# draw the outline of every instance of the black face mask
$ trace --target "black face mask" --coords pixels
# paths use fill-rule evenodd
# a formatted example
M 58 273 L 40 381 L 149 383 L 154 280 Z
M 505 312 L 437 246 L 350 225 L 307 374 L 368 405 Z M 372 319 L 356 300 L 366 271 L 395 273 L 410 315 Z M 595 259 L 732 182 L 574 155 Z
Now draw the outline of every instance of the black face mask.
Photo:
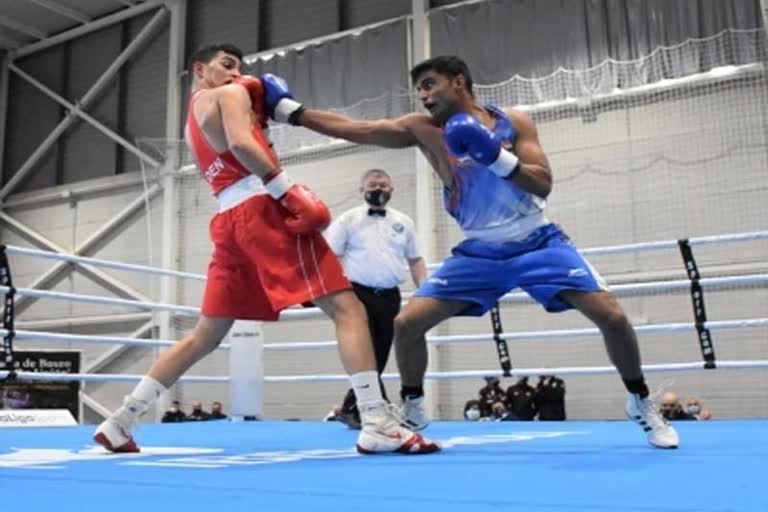
M 381 207 L 387 204 L 391 196 L 390 192 L 379 189 L 375 189 L 377 190 L 366 191 L 364 197 L 366 202 L 370 205 L 376 207 Z

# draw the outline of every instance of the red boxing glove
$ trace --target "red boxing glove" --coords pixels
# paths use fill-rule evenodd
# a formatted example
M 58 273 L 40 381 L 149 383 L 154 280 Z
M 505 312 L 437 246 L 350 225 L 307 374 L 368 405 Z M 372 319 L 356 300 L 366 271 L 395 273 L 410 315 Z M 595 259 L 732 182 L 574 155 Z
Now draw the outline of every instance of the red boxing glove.
M 256 121 L 261 128 L 266 128 L 268 119 L 266 111 L 264 88 L 260 79 L 250 75 L 242 75 L 233 79 L 233 83 L 239 84 L 246 88 L 251 100 L 252 110 L 256 116 Z
M 286 226 L 290 232 L 298 234 L 310 234 L 322 231 L 330 224 L 331 216 L 329 209 L 321 199 L 307 187 L 296 184 L 288 177 L 286 172 L 281 172 L 262 178 L 266 189 L 271 196 L 278 201 L 291 214 L 285 219 Z

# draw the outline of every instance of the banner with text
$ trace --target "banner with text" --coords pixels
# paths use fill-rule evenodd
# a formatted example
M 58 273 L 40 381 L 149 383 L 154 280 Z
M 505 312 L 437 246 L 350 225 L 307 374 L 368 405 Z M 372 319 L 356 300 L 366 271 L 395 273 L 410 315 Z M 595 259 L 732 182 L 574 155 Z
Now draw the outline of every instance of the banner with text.
M 79 396 L 80 382 L 73 382 L 5 380 L 0 382 L 0 409 L 67 409 L 78 422 L 79 420 Z M 81 356 L 80 351 L 71 350 L 67 351 L 41 351 L 14 351 L 14 364 L 16 371 L 35 372 L 68 373 L 72 374 L 79 373 Z M 5 361 L 0 361 L 0 370 L 7 370 Z

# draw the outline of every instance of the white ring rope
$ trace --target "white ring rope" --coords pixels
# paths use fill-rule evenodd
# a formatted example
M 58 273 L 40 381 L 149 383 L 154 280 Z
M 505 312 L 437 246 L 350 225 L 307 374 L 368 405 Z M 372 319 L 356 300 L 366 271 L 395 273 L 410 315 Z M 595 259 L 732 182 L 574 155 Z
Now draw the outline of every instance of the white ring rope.
M 147 302 L 133 300 L 76 294 L 72 293 L 22 288 L 15 288 L 16 295 L 37 298 L 45 298 L 57 300 L 64 300 L 72 302 L 113 305 L 135 308 L 144 310 L 167 311 L 173 312 L 183 316 L 199 316 L 200 312 L 199 308 L 195 307 L 161 303 Z M 6 286 L 0 286 L 0 293 L 6 293 L 11 290 Z
M 129 271 L 176 277 L 201 281 L 205 281 L 206 275 L 178 271 L 135 264 L 130 264 L 95 258 L 79 256 L 67 253 L 60 253 L 6 245 L 6 253 L 85 264 Z M 678 240 L 667 240 L 665 241 L 646 242 L 584 249 L 579 252 L 585 256 L 654 251 L 658 250 L 678 248 Z M 690 246 L 722 243 L 742 242 L 768 239 L 768 231 L 751 232 L 688 238 Z M 440 263 L 433 263 L 428 265 L 429 269 L 440 267 Z
M 119 344 L 128 346 L 157 347 L 169 347 L 176 344 L 178 340 L 160 340 L 140 338 L 117 337 L 89 335 L 81 335 L 66 333 L 61 333 L 21 330 L 14 330 L 14 341 L 27 341 L 31 340 L 46 341 L 70 343 L 75 342 L 90 344 Z M 217 349 L 229 350 L 230 345 L 223 342 Z M 0 336 L 4 336 L 9 332 L 4 329 L 0 329 Z
M 169 311 L 184 316 L 196 316 L 200 315 L 200 309 L 196 307 L 113 298 L 24 288 L 15 288 L 16 294 L 22 296 L 86 303 L 116 305 L 144 310 Z M 614 295 L 623 297 L 663 292 L 682 291 L 690 290 L 691 282 L 687 280 L 672 280 L 611 286 L 610 290 Z M 753 274 L 741 276 L 731 276 L 699 279 L 699 283 L 704 290 L 715 290 L 729 287 L 756 286 L 768 286 L 768 274 Z M 312 318 L 325 315 L 319 308 L 306 308 L 285 310 L 281 314 L 280 319 L 299 319 Z M 529 296 L 522 292 L 513 292 L 505 295 L 498 300 L 503 303 L 519 303 L 532 302 Z M 0 293 L 6 293 L 11 289 L 5 286 L 0 286 Z
M 679 249 L 678 240 L 668 240 L 666 241 L 646 242 L 594 248 L 588 248 L 580 251 L 584 256 L 594 255 L 617 254 L 632 252 L 644 252 L 665 249 Z M 768 239 L 768 231 L 753 232 L 697 237 L 687 239 L 690 246 L 704 245 L 722 243 L 743 242 Z
M 199 316 L 199 308 L 194 307 L 21 288 L 14 288 L 17 295 L 85 303 L 114 305 L 148 310 L 167 311 L 186 316 Z M 5 246 L 8 253 L 166 276 L 205 281 L 205 276 L 201 275 L 138 265 L 10 246 Z M 37 340 L 128 345 L 152 347 L 169 347 L 177 341 L 81 335 L 15 330 L 15 340 Z M 99 382 L 137 382 L 144 375 L 98 374 L 66 374 L 46 372 L 16 372 L 18 380 L 29 380 Z M 614 294 L 622 296 L 664 292 L 689 291 L 691 284 L 690 280 L 673 280 L 620 285 L 610 288 Z M 546 339 L 579 339 L 599 336 L 600 332 L 597 328 L 503 333 L 500 335 L 510 341 L 528 341 Z M 577 367 L 512 369 L 511 376 L 615 374 L 617 370 L 612 366 L 600 367 Z M 678 248 L 678 240 L 673 240 L 586 249 L 580 252 L 585 255 L 604 255 Z M 768 285 L 768 275 L 763 274 L 700 279 L 702 289 Z M 690 246 L 718 243 L 738 242 L 768 239 L 768 231 L 701 237 L 688 239 Z M 265 376 L 264 381 L 270 383 L 348 381 L 348 375 L 292 375 L 288 376 Z M 706 322 L 706 328 L 716 330 L 768 327 L 768 318 L 747 319 Z M 693 322 L 636 326 L 638 334 L 646 335 L 696 331 Z M 475 378 L 501 374 L 499 369 L 426 373 L 426 378 L 431 380 Z M 264 344 L 264 351 L 281 351 L 331 348 L 337 345 L 336 341 Z M 427 341 L 435 345 L 461 343 L 484 342 L 493 338 L 492 334 L 427 337 Z M 703 360 L 698 362 L 644 365 L 642 370 L 650 372 L 701 370 L 705 368 Z M 717 369 L 749 368 L 754 369 L 768 368 L 768 360 L 717 361 Z M 322 314 L 317 307 L 284 311 L 280 318 L 287 319 L 311 318 Z M 179 380 L 189 383 L 230 383 L 230 376 L 185 376 Z M 504 295 L 499 302 L 510 303 L 526 302 L 531 300 L 525 293 L 517 292 Z M 400 379 L 397 374 L 386 374 L 381 377 L 386 380 Z M 9 293 L 10 287 L 0 286 L 0 293 Z M 5 378 L 9 372 L 0 370 L 0 379 Z M 231 346 L 222 343 L 218 348 L 226 350 Z M 0 336 L 9 332 L 0 328 Z M 431 269 L 440 264 L 430 264 Z
M 614 296 L 622 297 L 655 294 L 661 292 L 689 292 L 691 287 L 691 281 L 686 279 L 681 280 L 661 281 L 608 286 Z M 755 285 L 762 286 L 768 286 L 768 274 L 752 274 L 741 276 L 730 276 L 698 279 L 702 289 L 711 291 L 731 287 L 735 288 Z M 504 295 L 498 300 L 502 303 L 531 303 L 535 301 L 523 292 L 513 292 Z
M 68 382 L 139 382 L 144 375 L 116 374 L 71 374 L 44 372 L 16 372 L 16 378 L 20 380 L 38 380 Z M 568 375 L 579 376 L 588 375 L 617 374 L 617 369 L 611 365 L 601 367 L 575 367 L 511 369 L 511 377 L 550 375 L 564 376 Z M 326 382 L 348 382 L 349 376 L 345 374 L 329 374 L 321 375 L 264 376 L 264 382 L 269 383 Z M 490 376 L 504 376 L 497 368 L 493 370 L 479 370 L 440 372 L 428 372 L 424 379 L 433 380 L 475 379 Z M 705 370 L 704 361 L 696 362 L 642 365 L 643 372 L 650 373 Z M 768 369 L 768 360 L 727 360 L 717 362 L 717 369 Z M 225 384 L 230 382 L 230 377 L 206 376 L 185 376 L 179 380 L 185 383 L 216 383 Z M 399 380 L 399 374 L 382 374 L 382 380 Z M 8 371 L 0 371 L 0 379 L 6 378 Z
M 66 333 L 56 333 L 20 330 L 15 332 L 15 341 L 38 340 L 60 342 L 77 342 L 93 344 L 117 344 L 152 347 L 169 347 L 177 342 L 170 340 L 150 340 L 138 338 L 109 337 L 90 335 L 77 335 Z M 506 332 L 499 335 L 509 341 L 525 341 L 575 339 L 592 338 L 601 335 L 598 328 L 586 328 L 584 329 Z M 710 321 L 703 325 L 711 331 L 720 331 L 736 329 L 750 329 L 768 327 L 768 317 L 736 320 Z M 291 351 L 334 348 L 338 345 L 336 340 L 329 341 L 272 343 L 264 344 L 264 351 Z M 685 332 L 696 332 L 696 326 L 692 323 L 668 323 L 636 326 L 635 331 L 642 335 L 655 335 Z M 426 338 L 428 343 L 436 345 L 485 342 L 494 338 L 492 333 L 485 334 L 432 336 Z M 230 344 L 221 344 L 217 349 L 230 350 Z M 5 336 L 9 331 L 0 328 L 0 336 Z
M 205 281 L 207 276 L 203 275 L 135 264 L 130 264 L 95 258 L 79 256 L 67 253 L 59 253 L 39 250 L 9 245 L 5 245 L 7 254 L 14 254 L 35 257 L 45 259 L 65 261 L 72 263 L 85 264 L 95 266 L 155 275 L 168 276 L 194 280 Z
M 85 382 L 137 382 L 141 380 L 144 375 L 121 374 L 89 374 L 67 373 L 43 372 L 23 372 L 16 372 L 16 379 L 28 381 Z M 183 376 L 178 380 L 184 383 L 207 384 L 215 383 L 226 384 L 231 381 L 230 376 Z M 8 375 L 9 371 L 0 371 L 0 379 L 4 379 Z
M 625 253 L 646 252 L 668 249 L 678 249 L 679 245 L 677 240 L 668 240 L 664 241 L 646 242 L 583 249 L 578 252 L 584 256 L 596 256 L 621 254 Z M 724 243 L 743 242 L 768 239 L 768 231 L 753 232 L 699 237 L 695 237 L 687 239 L 690 246 L 704 245 L 720 243 Z M 440 264 L 428 264 L 429 269 L 438 268 Z

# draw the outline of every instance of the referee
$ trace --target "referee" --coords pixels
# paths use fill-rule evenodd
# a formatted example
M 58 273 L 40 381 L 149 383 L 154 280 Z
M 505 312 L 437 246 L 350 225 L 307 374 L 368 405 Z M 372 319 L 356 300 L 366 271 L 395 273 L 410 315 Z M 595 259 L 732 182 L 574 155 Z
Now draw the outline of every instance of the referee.
M 339 258 L 357 296 L 365 306 L 374 346 L 378 373 L 382 373 L 387 363 L 393 340 L 394 329 L 393 322 L 400 309 L 401 297 L 398 286 L 405 281 L 406 267 L 410 270 L 414 282 L 418 287 L 427 277 L 426 265 L 418 250 L 413 220 L 402 212 L 386 206 L 391 198 L 394 189 L 390 175 L 382 169 L 370 169 L 363 175 L 359 190 L 366 204 L 349 210 L 339 215 L 324 234 L 331 248 Z M 359 416 L 353 391 L 349 389 L 343 401 L 341 419 L 350 427 L 359 429 Z M 381 382 L 383 396 L 387 398 L 384 387 Z

